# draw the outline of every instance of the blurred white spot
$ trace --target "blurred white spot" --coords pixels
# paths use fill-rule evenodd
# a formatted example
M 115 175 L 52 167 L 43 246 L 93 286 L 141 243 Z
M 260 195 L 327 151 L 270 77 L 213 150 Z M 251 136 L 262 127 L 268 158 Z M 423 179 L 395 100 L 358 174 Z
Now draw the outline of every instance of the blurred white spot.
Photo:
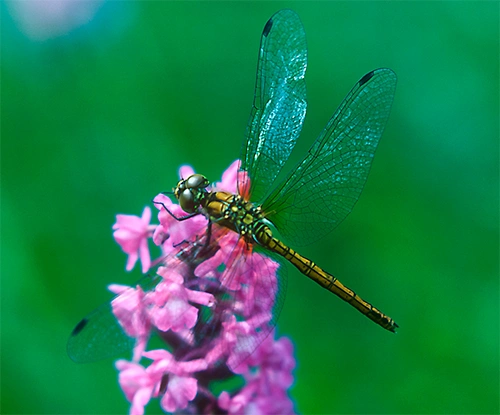
M 97 10 L 104 0 L 8 0 L 6 3 L 14 21 L 17 23 L 19 30 L 31 39 L 41 41 L 67 34 L 73 29 L 82 26 L 91 21 Z

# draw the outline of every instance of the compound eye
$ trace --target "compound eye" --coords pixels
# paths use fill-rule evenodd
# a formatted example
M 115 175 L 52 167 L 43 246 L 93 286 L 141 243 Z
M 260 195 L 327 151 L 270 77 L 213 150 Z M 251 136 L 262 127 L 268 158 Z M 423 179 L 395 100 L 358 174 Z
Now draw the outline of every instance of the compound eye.
M 185 179 L 181 179 L 178 183 L 176 187 L 176 188 L 179 189 L 179 193 L 180 192 L 184 191 L 186 188 L 186 181 Z
M 195 211 L 194 197 L 192 192 L 189 189 L 185 189 L 180 195 L 178 199 L 181 207 L 185 212 L 190 213 L 194 213 Z
M 179 199 L 181 194 L 186 190 L 186 180 L 182 179 L 183 180 L 180 180 L 174 190 L 174 194 L 177 199 Z
M 186 181 L 186 188 L 203 188 L 207 187 L 209 183 L 207 179 L 203 175 L 199 174 L 194 174 L 189 177 Z

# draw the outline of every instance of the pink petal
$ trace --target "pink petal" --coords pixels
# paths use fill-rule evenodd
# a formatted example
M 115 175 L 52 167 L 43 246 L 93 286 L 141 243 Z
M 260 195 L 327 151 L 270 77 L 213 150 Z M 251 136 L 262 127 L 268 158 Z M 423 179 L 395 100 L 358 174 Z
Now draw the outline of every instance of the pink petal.
M 197 391 L 197 380 L 190 377 L 181 377 L 173 375 L 169 380 L 166 394 L 164 396 L 161 401 L 162 408 L 168 412 L 174 412 L 179 409 L 183 409 L 187 407 L 189 401 L 193 400 L 195 398 Z
M 131 271 L 134 267 L 134 266 L 138 259 L 138 255 L 137 252 L 133 252 L 129 254 L 126 265 L 126 269 L 127 271 Z
M 149 206 L 146 206 L 143 211 L 141 218 L 143 224 L 149 224 L 151 220 L 151 214 L 152 216 L 151 209 Z
M 142 266 L 142 271 L 145 275 L 149 269 L 151 265 L 150 252 L 149 254 L 148 240 L 146 239 L 142 239 L 141 241 L 139 250 L 140 258 Z
M 207 307 L 212 307 L 215 303 L 216 302 L 215 298 L 212 294 L 203 292 L 201 291 L 190 290 L 186 290 L 188 297 L 189 301 L 202 305 L 209 306 Z
M 166 282 L 170 282 L 175 283 L 179 285 L 183 284 L 184 280 L 183 276 L 174 269 L 172 269 L 173 267 L 160 266 L 157 271 L 157 274 L 164 278 Z
M 217 183 L 215 187 L 220 190 L 222 190 L 231 193 L 237 193 L 237 181 L 238 171 L 240 164 L 240 160 L 236 160 L 223 172 L 221 182 Z
M 184 165 L 180 167 L 179 172 L 179 177 L 182 179 L 187 179 L 187 178 L 195 173 L 194 169 L 190 166 L 188 165 Z
M 149 402 L 152 396 L 152 387 L 149 388 L 142 388 L 137 391 L 133 398 L 132 405 L 130 411 L 130 415 L 144 415 L 144 408 Z
M 194 360 L 182 362 L 178 362 L 178 367 L 179 373 L 183 373 L 185 374 L 197 372 L 202 371 L 207 369 L 208 365 L 205 359 L 196 359 Z

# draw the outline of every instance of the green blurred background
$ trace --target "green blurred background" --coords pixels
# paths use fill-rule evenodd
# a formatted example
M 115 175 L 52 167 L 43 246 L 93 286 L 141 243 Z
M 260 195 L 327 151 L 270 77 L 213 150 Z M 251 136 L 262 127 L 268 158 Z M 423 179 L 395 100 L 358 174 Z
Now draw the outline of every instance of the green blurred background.
M 294 341 L 297 363 L 292 395 L 297 413 L 419 413 L 499 413 L 499 198 L 499 7 L 497 2 L 79 2 L 1 2 L 1 141 L 2 205 L 1 413 L 54 414 L 125 414 L 129 406 L 118 387 L 112 360 L 86 365 L 74 364 L 65 353 L 66 340 L 76 321 L 112 296 L 105 290 L 108 283 L 132 283 L 140 274 L 125 272 L 125 257 L 110 236 L 116 213 L 139 214 L 154 195 L 175 185 L 179 165 L 189 163 L 215 181 L 238 155 L 253 96 L 257 52 L 262 28 L 269 17 L 280 8 L 293 8 L 303 20 L 309 45 L 308 115 L 294 161 L 305 152 L 350 88 L 363 74 L 378 67 L 391 67 L 400 77 L 395 104 L 363 195 L 350 217 L 322 243 L 307 247 L 303 252 L 396 320 L 401 327 L 397 336 L 385 331 L 290 268 L 287 300 L 277 330 Z M 151 403 L 146 413 L 157 413 L 160 406 Z

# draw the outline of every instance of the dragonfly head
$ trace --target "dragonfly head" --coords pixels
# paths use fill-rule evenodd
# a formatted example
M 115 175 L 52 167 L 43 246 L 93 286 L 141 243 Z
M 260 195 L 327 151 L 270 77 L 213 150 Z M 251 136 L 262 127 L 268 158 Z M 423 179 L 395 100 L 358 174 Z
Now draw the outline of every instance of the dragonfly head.
M 206 177 L 200 174 L 194 174 L 185 179 L 180 180 L 174 190 L 174 195 L 179 201 L 181 208 L 188 213 L 194 213 L 200 204 L 202 199 L 206 192 L 206 187 L 210 184 Z

